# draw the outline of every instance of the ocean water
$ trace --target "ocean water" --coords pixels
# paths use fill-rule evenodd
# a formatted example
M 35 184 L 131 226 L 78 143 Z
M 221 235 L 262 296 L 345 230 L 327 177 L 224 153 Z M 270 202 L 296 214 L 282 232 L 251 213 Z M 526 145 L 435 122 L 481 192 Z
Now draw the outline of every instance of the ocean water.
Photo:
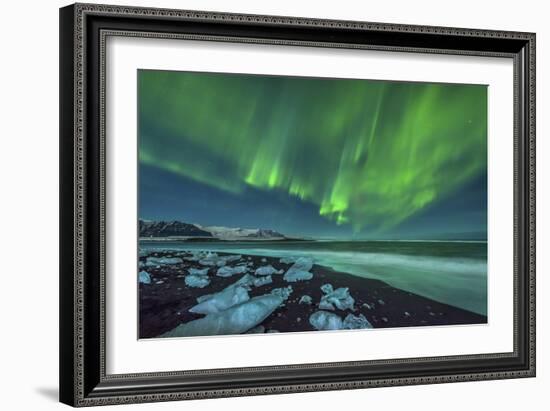
M 313 258 L 315 263 L 329 267 L 336 271 L 345 272 L 356 276 L 381 280 L 394 287 L 414 293 L 444 303 L 487 316 L 487 242 L 449 241 L 350 241 L 242 242 L 165 242 L 141 240 L 140 248 L 151 249 L 204 250 L 275 257 L 294 257 L 307 256 Z

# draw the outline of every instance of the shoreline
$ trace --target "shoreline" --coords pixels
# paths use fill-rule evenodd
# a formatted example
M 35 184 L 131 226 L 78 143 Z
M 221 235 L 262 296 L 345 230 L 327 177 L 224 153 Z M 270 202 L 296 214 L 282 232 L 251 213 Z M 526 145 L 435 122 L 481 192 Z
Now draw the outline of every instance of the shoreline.
M 309 322 L 309 317 L 320 309 L 318 305 L 324 294 L 320 287 L 330 283 L 334 289 L 344 287 L 349 289 L 349 294 L 354 300 L 354 309 L 328 311 L 344 318 L 347 314 L 363 315 L 374 328 L 391 328 L 444 325 L 487 324 L 488 317 L 442 303 L 393 287 L 380 280 L 358 277 L 347 273 L 335 271 L 328 267 L 315 264 L 309 270 L 314 276 L 309 280 L 289 283 L 285 281 L 282 274 L 272 274 L 272 283 L 250 288 L 249 293 L 250 298 L 262 296 L 277 288 L 292 287 L 292 292 L 286 301 L 258 324 L 263 332 L 290 332 L 317 331 Z M 214 268 L 209 270 L 208 277 L 210 284 L 203 288 L 191 288 L 184 283 L 189 268 L 206 268 L 197 262 L 184 260 L 179 264 L 164 264 L 144 268 L 150 275 L 152 284 L 139 284 L 139 338 L 157 338 L 181 324 L 202 318 L 203 314 L 192 313 L 188 310 L 197 304 L 197 298 L 204 295 L 219 292 L 242 278 L 242 274 L 225 277 L 216 276 Z M 249 263 L 251 275 L 257 267 L 269 265 L 279 270 L 287 271 L 293 263 L 281 263 L 279 258 L 264 256 L 242 254 L 242 261 Z M 180 257 L 190 253 L 183 251 L 151 250 L 147 256 L 140 256 L 140 263 L 145 264 L 147 257 Z M 312 304 L 299 303 L 303 295 L 311 296 Z M 220 257 L 235 254 L 219 252 Z
M 212 242 L 229 243 L 233 242 L 237 243 L 242 242 L 250 243 L 259 242 L 257 243 L 266 242 L 339 242 L 343 243 L 350 242 L 381 242 L 426 243 L 461 243 L 486 244 L 489 240 L 469 239 L 409 239 L 407 240 L 401 239 L 336 239 L 287 237 L 282 238 L 278 237 L 270 238 L 248 238 L 223 239 L 215 237 L 185 236 L 172 236 L 168 237 L 138 237 L 138 243 L 147 242 L 158 243 L 167 242 L 165 243 L 179 242 Z

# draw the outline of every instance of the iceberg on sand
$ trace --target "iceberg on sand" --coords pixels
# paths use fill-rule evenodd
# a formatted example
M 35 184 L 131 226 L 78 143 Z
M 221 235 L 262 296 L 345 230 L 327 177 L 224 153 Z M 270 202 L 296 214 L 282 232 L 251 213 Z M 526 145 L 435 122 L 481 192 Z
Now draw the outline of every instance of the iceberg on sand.
M 292 264 L 297 261 L 295 257 L 283 257 L 278 261 L 282 264 Z
M 256 269 L 255 272 L 256 275 L 265 276 L 275 274 L 282 274 L 283 270 L 277 270 L 271 265 L 266 265 L 268 266 L 263 266 Z
M 194 251 L 190 251 L 191 255 L 189 256 L 184 257 L 184 258 L 186 261 L 197 262 L 204 258 L 207 255 L 202 251 L 192 250 Z
M 221 257 L 222 258 L 226 261 L 226 263 L 237 261 L 241 260 L 242 256 L 243 255 L 230 255 Z
M 216 253 L 209 252 L 202 255 L 200 261 L 199 259 L 199 264 L 206 266 L 214 266 L 221 267 L 225 266 L 229 262 L 239 261 L 242 257 L 241 255 L 236 255 L 220 256 Z
M 247 334 L 258 334 L 265 333 L 265 327 L 261 325 L 259 325 L 257 326 L 252 328 L 245 333 Z
M 203 288 L 210 284 L 210 280 L 207 276 L 203 275 L 187 275 L 184 280 L 186 285 L 190 287 L 197 288 Z
M 208 253 L 199 260 L 199 264 L 206 266 L 214 266 L 218 265 L 218 260 L 219 262 L 218 255 L 215 253 Z M 220 266 L 223 265 L 222 263 Z
M 349 289 L 346 287 L 342 287 L 334 290 L 331 284 L 324 284 L 320 289 L 326 294 L 323 295 L 319 304 L 319 309 L 332 310 L 336 308 L 342 310 L 350 309 L 353 310 L 354 308 L 354 300 L 349 293 Z
M 201 269 L 193 268 L 189 268 L 188 271 L 190 275 L 205 276 L 208 274 L 209 268 L 207 267 L 208 268 Z
M 313 265 L 313 259 L 306 257 L 299 257 L 296 261 L 288 270 L 283 277 L 285 281 L 290 282 L 295 282 L 300 281 L 309 280 L 314 276 L 310 271 Z
M 237 274 L 241 274 L 245 273 L 248 269 L 248 267 L 246 266 L 241 266 L 243 265 L 232 267 L 225 265 L 225 266 L 218 268 L 216 275 L 220 277 L 229 277 Z
M 246 274 L 234 283 L 226 287 L 225 289 L 218 293 L 207 294 L 197 297 L 196 302 L 201 303 L 205 301 L 222 292 L 229 292 L 226 290 L 240 286 L 244 287 L 248 291 L 252 285 L 256 285 L 254 283 L 257 278 L 249 274 Z
M 373 328 L 372 324 L 369 322 L 363 314 L 356 316 L 352 314 L 348 314 L 345 318 L 343 322 L 343 329 L 368 329 Z
M 333 313 L 325 311 L 317 311 L 310 316 L 309 319 L 310 324 L 317 330 L 337 330 L 342 329 L 343 325 L 342 319 L 337 315 Z
M 293 291 L 293 290 L 292 286 L 286 286 L 288 287 L 272 289 L 271 294 L 281 296 L 284 300 L 288 299 L 288 298 Z
M 146 284 L 151 284 L 151 277 L 149 273 L 145 271 L 140 271 L 139 274 L 139 283 Z
M 234 284 L 227 287 L 223 290 L 217 293 L 208 295 L 202 297 L 198 304 L 189 309 L 190 312 L 201 314 L 211 314 L 223 311 L 233 306 L 244 302 L 250 299 L 247 288 L 242 285 Z
M 170 265 L 182 263 L 184 261 L 180 258 L 176 257 L 148 257 L 146 261 L 146 266 Z
M 304 304 L 311 305 L 312 303 L 312 298 L 308 295 L 304 295 L 300 298 L 299 303 L 300 304 Z
M 272 277 L 270 276 L 264 276 L 260 277 L 254 277 L 253 281 L 252 279 L 252 284 L 256 287 L 258 287 L 272 283 Z
M 257 326 L 282 304 L 284 300 L 282 296 L 271 294 L 261 295 L 227 309 L 225 311 L 208 314 L 206 317 L 181 324 L 172 330 L 163 334 L 162 337 L 180 337 L 195 336 L 237 334 L 243 333 Z
M 313 278 L 313 273 L 306 271 L 296 271 L 296 270 L 291 273 L 287 272 L 284 277 L 284 278 L 287 282 L 291 282 L 304 281 L 309 280 Z
M 329 330 L 352 329 L 370 329 L 374 327 L 372 325 L 363 314 L 356 316 L 352 314 L 348 314 L 343 321 L 339 316 L 333 313 L 325 311 L 318 311 L 310 316 L 309 320 L 310 324 L 318 330 Z

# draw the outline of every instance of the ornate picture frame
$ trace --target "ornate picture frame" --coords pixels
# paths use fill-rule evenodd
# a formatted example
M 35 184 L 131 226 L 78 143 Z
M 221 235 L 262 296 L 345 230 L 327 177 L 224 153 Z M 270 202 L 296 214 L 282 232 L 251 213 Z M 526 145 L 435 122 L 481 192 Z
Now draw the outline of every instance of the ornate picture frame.
M 530 377 L 535 377 L 535 34 L 531 33 L 298 18 L 84 4 L 76 4 L 60 9 L 60 248 L 60 401 L 69 405 L 84 406 L 283 393 Z M 110 218 L 106 213 L 106 159 L 109 155 L 106 144 L 106 123 L 108 119 L 104 97 L 110 86 L 106 66 L 106 42 L 109 37 L 127 37 L 224 42 L 238 44 L 259 44 L 414 53 L 455 56 L 475 56 L 510 59 L 513 63 L 513 177 L 513 233 L 513 350 L 509 352 L 480 353 L 408 358 L 356 360 L 343 362 L 325 362 L 230 368 L 189 369 L 154 372 L 111 374 L 106 370 L 107 344 L 106 261 L 109 257 L 105 240 Z

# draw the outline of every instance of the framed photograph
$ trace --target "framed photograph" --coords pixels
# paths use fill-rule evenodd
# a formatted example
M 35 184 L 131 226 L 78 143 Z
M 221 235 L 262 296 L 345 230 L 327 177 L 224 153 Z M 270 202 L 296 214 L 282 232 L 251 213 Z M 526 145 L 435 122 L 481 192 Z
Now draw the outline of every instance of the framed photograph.
M 528 377 L 535 377 L 535 34 L 529 33 L 82 4 L 60 9 L 60 175 L 61 199 L 60 336 L 60 400 L 66 404 L 81 406 Z

